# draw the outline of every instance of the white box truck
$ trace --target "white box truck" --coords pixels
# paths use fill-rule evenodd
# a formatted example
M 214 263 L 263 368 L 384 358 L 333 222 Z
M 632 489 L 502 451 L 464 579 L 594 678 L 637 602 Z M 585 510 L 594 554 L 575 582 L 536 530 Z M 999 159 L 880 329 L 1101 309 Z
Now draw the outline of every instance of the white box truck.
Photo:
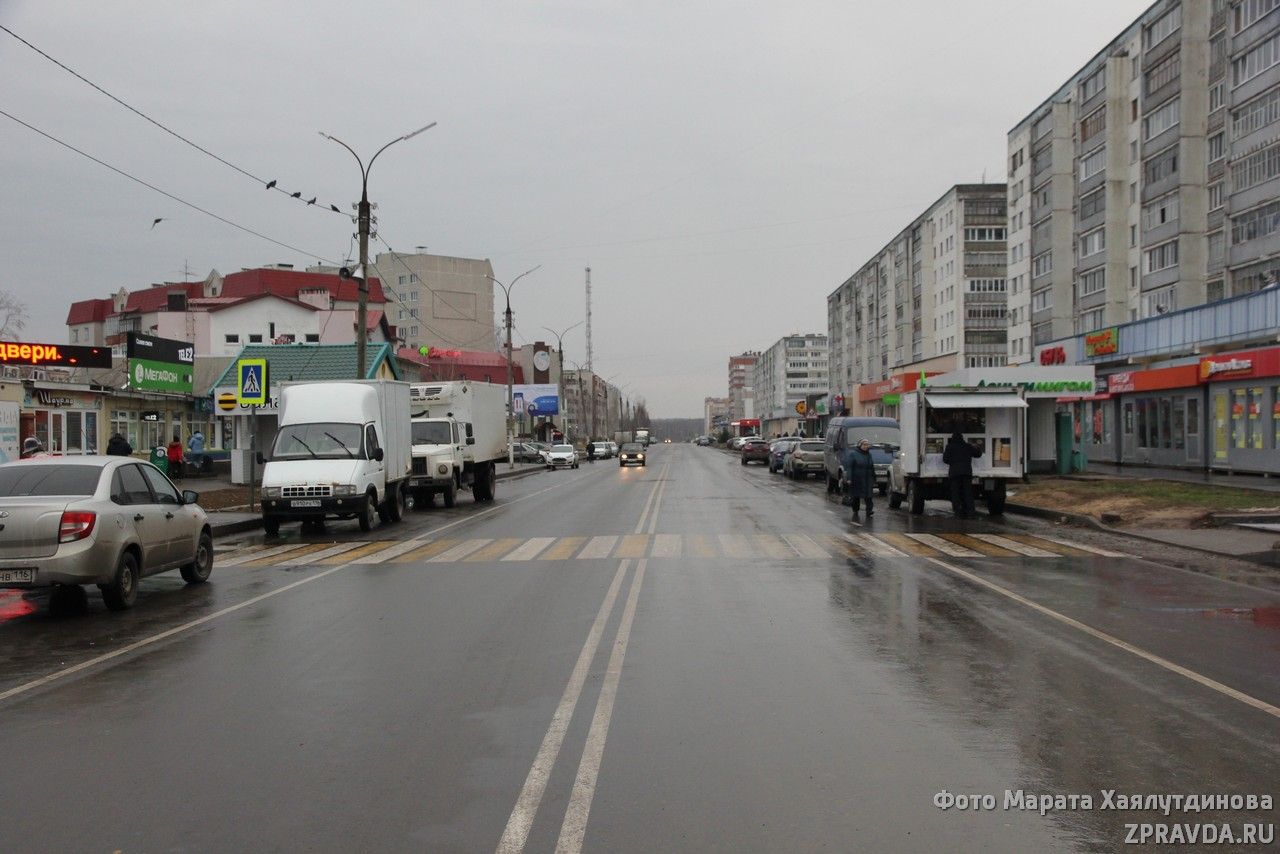
M 890 466 L 890 507 L 897 509 L 905 500 L 912 514 L 923 514 L 925 500 L 950 498 L 947 464 L 943 462 L 944 447 L 955 429 L 959 429 L 963 437 L 982 452 L 972 463 L 975 497 L 984 497 L 991 516 L 1003 513 L 1009 481 L 1023 478 L 1027 403 L 1024 390 L 1006 387 L 939 387 L 903 393 L 900 398 L 899 417 L 901 432 L 901 449 Z
M 507 399 L 505 386 L 481 382 L 454 381 L 411 385 L 412 472 L 409 485 L 417 504 L 428 507 L 433 503 L 435 494 L 441 494 L 445 507 L 454 507 L 458 490 L 470 489 L 476 502 L 489 502 L 495 498 L 497 465 L 507 459 L 506 430 Z
M 411 469 L 410 388 L 408 383 L 381 380 L 289 382 L 281 385 L 278 430 L 269 455 L 264 460 L 261 495 L 264 529 L 269 536 L 277 536 L 281 523 L 291 521 L 322 525 L 327 518 L 357 519 L 362 531 L 368 531 L 378 522 L 399 521 L 409 506 L 405 488 Z

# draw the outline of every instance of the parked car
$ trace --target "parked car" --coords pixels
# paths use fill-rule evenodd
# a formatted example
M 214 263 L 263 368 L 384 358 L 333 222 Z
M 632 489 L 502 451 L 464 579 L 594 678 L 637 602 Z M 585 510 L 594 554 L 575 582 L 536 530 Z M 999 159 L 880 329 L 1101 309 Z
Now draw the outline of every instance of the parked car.
M 625 443 L 621 446 L 619 454 L 619 463 L 620 467 L 635 464 L 642 466 L 646 466 L 646 455 L 645 446 L 640 443 Z
M 613 441 L 609 441 L 608 444 L 610 452 L 611 457 L 616 457 L 619 452 L 619 444 Z
M 547 469 L 564 468 L 572 468 L 576 470 L 579 466 L 577 450 L 571 445 L 553 445 L 545 454 Z
M 755 436 L 747 436 L 743 437 L 735 437 L 731 439 L 728 444 L 729 449 L 734 450 L 741 450 L 745 443 L 755 440 L 764 441 L 761 437 Z
M 820 440 L 800 440 L 786 457 L 784 462 L 783 474 L 793 479 L 802 479 L 811 474 L 821 477 L 825 469 L 825 442 Z
M 149 463 L 127 457 L 105 456 L 40 457 L 0 465 L 0 507 L 5 533 L 0 536 L 0 588 L 29 588 L 97 584 L 109 610 L 124 610 L 135 605 L 140 578 L 176 568 L 190 585 L 208 581 L 213 565 L 213 543 L 210 525 L 194 491 L 179 492 L 164 474 Z
M 612 454 L 609 441 L 598 441 L 591 443 L 594 448 L 594 455 L 596 459 L 607 459 L 612 458 Z
M 535 447 L 527 443 L 516 443 L 512 446 L 513 450 L 513 456 L 516 462 L 529 463 L 540 463 L 544 462 L 542 451 Z
M 797 437 L 786 437 L 774 441 L 770 446 L 770 456 L 768 462 L 770 473 L 782 472 L 786 458 L 800 441 Z
M 768 465 L 770 456 L 770 445 L 762 438 L 752 438 L 744 441 L 741 447 L 741 462 L 744 466 L 753 461 L 760 462 Z
M 901 444 L 901 435 L 898 422 L 892 418 L 843 416 L 830 419 L 826 433 L 824 456 L 824 463 L 827 493 L 843 492 L 844 475 L 842 461 L 846 450 L 856 446 L 863 438 L 871 442 L 871 454 L 875 471 L 875 483 L 882 496 L 888 492 L 890 465 Z

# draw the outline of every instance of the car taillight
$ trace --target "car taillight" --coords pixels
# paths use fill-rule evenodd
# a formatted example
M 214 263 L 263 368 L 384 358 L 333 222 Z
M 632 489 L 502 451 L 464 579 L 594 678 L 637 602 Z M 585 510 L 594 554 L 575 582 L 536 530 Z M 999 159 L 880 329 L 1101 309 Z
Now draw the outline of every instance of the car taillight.
M 60 522 L 58 543 L 71 543 L 88 537 L 93 531 L 96 521 L 96 513 L 77 511 L 63 511 Z

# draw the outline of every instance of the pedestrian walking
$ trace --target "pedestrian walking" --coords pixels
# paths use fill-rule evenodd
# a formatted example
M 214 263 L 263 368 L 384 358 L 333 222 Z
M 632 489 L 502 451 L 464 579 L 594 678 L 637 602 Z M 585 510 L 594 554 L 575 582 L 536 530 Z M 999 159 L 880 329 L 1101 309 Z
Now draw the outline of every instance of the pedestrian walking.
M 133 448 L 122 434 L 116 432 L 110 438 L 106 447 L 106 454 L 117 456 L 131 456 L 133 452 Z
M 189 437 L 187 448 L 187 453 L 188 459 L 193 466 L 195 471 L 201 472 L 204 455 L 205 439 L 201 431 L 197 430 Z
M 171 443 L 167 446 L 166 453 L 169 469 L 168 473 L 171 479 L 180 479 L 182 475 L 183 447 L 179 435 L 175 434 Z
M 596 455 L 595 442 L 589 438 L 586 449 L 587 453 L 587 459 L 589 463 L 594 463 Z
M 870 442 L 864 438 L 846 455 L 845 474 L 845 489 L 852 508 L 852 516 L 856 518 L 862 502 L 865 501 L 866 511 L 866 519 L 870 519 L 874 512 L 872 497 L 874 489 L 874 465 L 870 452 Z
M 982 453 L 965 439 L 958 428 L 952 434 L 944 450 L 943 461 L 947 464 L 951 499 L 954 514 L 960 518 L 971 518 L 974 514 L 974 503 L 972 487 L 972 460 Z

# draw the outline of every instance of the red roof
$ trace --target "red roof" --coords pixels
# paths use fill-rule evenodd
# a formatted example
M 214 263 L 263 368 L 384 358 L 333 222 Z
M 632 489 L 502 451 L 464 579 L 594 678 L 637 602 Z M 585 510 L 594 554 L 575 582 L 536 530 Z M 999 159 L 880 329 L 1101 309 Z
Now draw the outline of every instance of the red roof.
M 300 290 L 325 289 L 339 302 L 356 302 L 358 298 L 358 283 L 353 280 L 343 280 L 335 274 L 305 272 L 275 269 L 255 269 L 229 274 L 223 280 L 222 296 L 243 297 L 266 293 L 297 300 Z M 369 302 L 374 303 L 385 303 L 385 298 L 380 281 L 376 278 L 369 278 Z
M 312 304 L 298 300 L 269 293 L 259 293 L 259 294 L 242 297 L 228 297 L 206 298 L 191 301 L 190 306 L 195 310 L 204 310 L 210 312 L 214 312 L 267 298 L 275 298 L 287 303 L 313 311 L 323 310 Z
M 102 299 L 92 299 L 75 302 L 70 306 L 69 313 L 66 321 L 67 325 L 102 322 L 111 313 L 113 302 L 109 297 Z
M 500 353 L 488 351 L 475 351 L 440 348 L 441 355 L 424 356 L 415 348 L 401 348 L 397 355 L 403 367 L 418 366 L 423 381 L 457 379 L 505 383 L 507 358 Z M 516 363 L 513 367 L 513 383 L 524 383 L 522 367 Z
M 173 293 L 184 294 L 188 300 L 203 297 L 203 282 L 194 283 L 170 283 L 139 290 L 129 293 L 122 313 L 146 313 L 167 310 L 169 294 Z

